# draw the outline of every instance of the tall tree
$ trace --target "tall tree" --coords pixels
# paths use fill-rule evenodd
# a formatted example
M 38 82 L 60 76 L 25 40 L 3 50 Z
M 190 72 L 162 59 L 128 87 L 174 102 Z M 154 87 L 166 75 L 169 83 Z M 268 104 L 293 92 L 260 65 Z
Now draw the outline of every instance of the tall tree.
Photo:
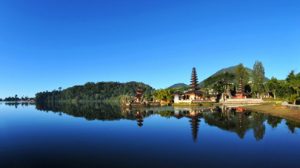
M 194 66 L 192 70 L 191 82 L 190 87 L 192 91 L 196 91 L 199 90 L 198 85 L 198 79 L 196 69 Z
M 266 84 L 267 87 L 270 92 L 272 92 L 274 100 L 275 98 L 276 100 L 277 90 L 279 90 L 281 86 L 279 85 L 281 85 L 279 81 L 274 77 L 272 77 L 271 80 L 269 80 Z
M 286 79 L 287 82 L 291 82 L 291 81 L 296 79 L 295 71 L 293 69 L 289 74 Z
M 263 65 L 262 62 L 258 61 L 256 61 L 253 67 L 253 91 L 256 95 L 257 97 L 261 97 L 262 93 L 263 95 L 264 89 L 264 84 L 265 74 L 265 70 Z

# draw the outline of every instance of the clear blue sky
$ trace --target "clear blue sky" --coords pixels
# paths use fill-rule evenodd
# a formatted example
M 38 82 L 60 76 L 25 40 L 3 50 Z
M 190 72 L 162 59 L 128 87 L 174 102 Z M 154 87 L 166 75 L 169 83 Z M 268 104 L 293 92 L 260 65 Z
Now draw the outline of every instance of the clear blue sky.
M 173 0 L 71 0 L 0 0 L 0 98 L 16 94 L 20 96 L 32 96 L 39 91 L 56 89 L 60 86 L 64 88 L 78 84 L 83 84 L 89 81 L 95 82 L 102 81 L 139 81 L 147 83 L 156 88 L 162 88 L 180 82 L 189 82 L 192 67 L 196 66 L 200 81 L 222 68 L 242 63 L 248 67 L 252 67 L 256 59 L 262 61 L 265 67 L 267 77 L 275 76 L 282 79 L 292 70 L 300 71 L 300 1 L 296 0 L 218 0 L 183 0 L 179 1 Z

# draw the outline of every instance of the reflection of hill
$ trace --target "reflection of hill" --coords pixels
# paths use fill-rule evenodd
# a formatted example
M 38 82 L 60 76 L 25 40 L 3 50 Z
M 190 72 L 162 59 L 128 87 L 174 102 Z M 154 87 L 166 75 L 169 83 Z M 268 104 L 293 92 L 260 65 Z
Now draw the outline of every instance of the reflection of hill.
M 203 116 L 205 120 L 205 121 L 208 125 L 215 126 L 224 130 L 225 130 L 237 133 L 239 136 L 239 137 L 243 138 L 246 132 L 249 128 L 250 127 L 249 122 L 248 123 L 246 119 L 245 121 L 243 114 L 238 114 L 239 116 L 232 115 L 228 116 L 223 116 L 222 114 L 224 113 L 207 113 Z
M 77 104 L 67 103 L 52 103 L 50 104 L 37 104 L 36 107 L 38 110 L 45 111 L 50 111 L 58 113 L 63 113 L 76 117 L 82 117 L 87 119 L 88 120 L 118 120 L 123 119 L 136 120 L 137 116 L 137 112 L 138 113 L 144 118 L 156 113 L 160 112 L 162 110 L 167 110 L 164 108 L 137 108 L 133 109 L 123 108 L 120 106 L 112 104 L 96 103 L 81 103 Z
M 257 140 L 258 140 L 262 139 L 264 135 L 265 129 L 264 121 L 267 119 L 265 115 L 261 113 L 257 113 L 245 112 L 239 113 L 234 110 L 236 109 L 229 109 L 228 111 L 222 112 L 204 113 L 203 116 L 205 120 L 206 123 L 213 126 L 217 126 L 217 127 L 231 132 L 235 132 L 240 138 L 244 138 L 245 135 L 247 131 L 253 129 L 254 135 Z
M 83 117 L 87 119 L 88 120 L 112 120 L 121 119 L 127 117 L 134 119 L 134 116 L 123 116 L 121 110 L 119 106 L 116 106 L 104 104 L 89 103 L 85 103 L 83 104 L 39 104 L 35 107 L 39 110 L 46 111 L 58 112 L 62 112 L 69 115 L 77 117 Z
M 282 119 L 277 117 L 266 115 L 261 113 L 251 112 L 250 111 L 238 112 L 233 108 L 221 108 L 217 107 L 214 109 L 196 108 L 175 108 L 173 117 L 179 118 L 186 117 L 191 118 L 190 122 L 191 124 L 193 136 L 195 138 L 197 138 L 199 127 L 199 122 L 197 123 L 193 115 L 196 114 L 199 116 L 197 119 L 203 118 L 206 123 L 211 126 L 215 126 L 223 130 L 232 132 L 236 133 L 239 137 L 243 139 L 247 131 L 252 130 L 255 138 L 260 141 L 264 137 L 266 128 L 265 125 L 267 122 L 271 127 L 275 128 L 281 123 Z M 295 132 L 295 128 L 299 128 L 299 123 L 294 123 L 288 120 L 286 123 L 290 131 L 293 133 Z
M 64 113 L 72 116 L 85 118 L 88 120 L 119 120 L 121 119 L 136 120 L 137 126 L 142 127 L 145 123 L 145 118 L 158 113 L 161 117 L 170 118 L 174 117 L 178 119 L 184 118 L 188 118 L 193 139 L 196 143 L 198 137 L 201 118 L 203 118 L 206 124 L 216 127 L 223 130 L 235 133 L 242 139 L 243 139 L 247 131 L 252 130 L 256 139 L 259 140 L 263 139 L 266 129 L 265 124 L 269 124 L 272 128 L 276 128 L 281 123 L 282 119 L 264 114 L 247 111 L 242 112 L 238 112 L 233 108 L 203 108 L 199 107 L 187 108 L 160 107 L 146 108 L 137 108 L 133 109 L 123 108 L 117 105 L 93 103 L 87 103 L 83 104 L 40 104 L 36 105 L 36 109 L 44 111 L 52 111 L 58 113 Z M 300 124 L 295 122 L 287 121 L 286 124 L 288 129 L 294 134 L 295 129 L 300 127 Z
M 28 102 L 4 102 L 5 105 L 10 106 L 15 106 L 15 108 L 18 108 L 20 106 L 29 106 L 34 105 L 34 103 Z M 1 102 L 0 104 L 2 104 Z

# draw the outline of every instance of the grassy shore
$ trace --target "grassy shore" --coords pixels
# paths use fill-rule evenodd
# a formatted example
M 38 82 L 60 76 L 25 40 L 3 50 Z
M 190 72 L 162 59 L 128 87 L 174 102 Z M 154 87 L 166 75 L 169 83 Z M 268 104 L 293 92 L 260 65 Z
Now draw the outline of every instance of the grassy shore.
M 300 123 L 300 109 L 294 109 L 284 106 L 276 104 L 264 104 L 260 105 L 246 106 L 244 107 L 249 110 L 263 113 L 268 114 L 275 116 L 281 117 L 289 120 L 294 121 L 298 123 Z
M 216 104 L 217 103 L 209 102 L 202 102 L 200 103 L 174 103 L 173 106 L 176 107 L 185 106 L 183 107 L 190 106 L 196 106 L 201 107 L 202 106 L 206 107 L 210 107 Z

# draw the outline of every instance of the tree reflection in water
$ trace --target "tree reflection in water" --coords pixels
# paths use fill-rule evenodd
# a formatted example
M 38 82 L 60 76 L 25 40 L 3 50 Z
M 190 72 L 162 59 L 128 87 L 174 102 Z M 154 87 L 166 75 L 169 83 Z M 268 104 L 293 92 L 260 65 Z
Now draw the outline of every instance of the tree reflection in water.
M 263 139 L 266 131 L 266 124 L 270 125 L 272 128 L 276 128 L 282 121 L 281 118 L 255 112 L 246 111 L 241 108 L 229 108 L 224 106 L 220 107 L 211 107 L 207 108 L 201 107 L 169 107 L 135 108 L 128 108 L 110 104 L 97 103 L 67 104 L 57 104 L 36 104 L 36 109 L 44 111 L 51 111 L 57 113 L 63 113 L 77 117 L 82 117 L 88 120 L 119 120 L 123 119 L 132 120 L 136 120 L 138 127 L 142 127 L 145 123 L 146 118 L 154 114 L 158 114 L 162 117 L 171 118 L 173 117 L 178 119 L 187 118 L 191 127 L 192 138 L 194 142 L 197 142 L 201 118 L 207 124 L 226 131 L 235 132 L 242 140 L 245 136 L 247 131 L 252 130 L 254 134 L 255 139 L 259 141 Z M 292 121 L 286 121 L 286 124 L 291 133 L 295 133 L 295 129 L 300 127 L 300 124 Z

